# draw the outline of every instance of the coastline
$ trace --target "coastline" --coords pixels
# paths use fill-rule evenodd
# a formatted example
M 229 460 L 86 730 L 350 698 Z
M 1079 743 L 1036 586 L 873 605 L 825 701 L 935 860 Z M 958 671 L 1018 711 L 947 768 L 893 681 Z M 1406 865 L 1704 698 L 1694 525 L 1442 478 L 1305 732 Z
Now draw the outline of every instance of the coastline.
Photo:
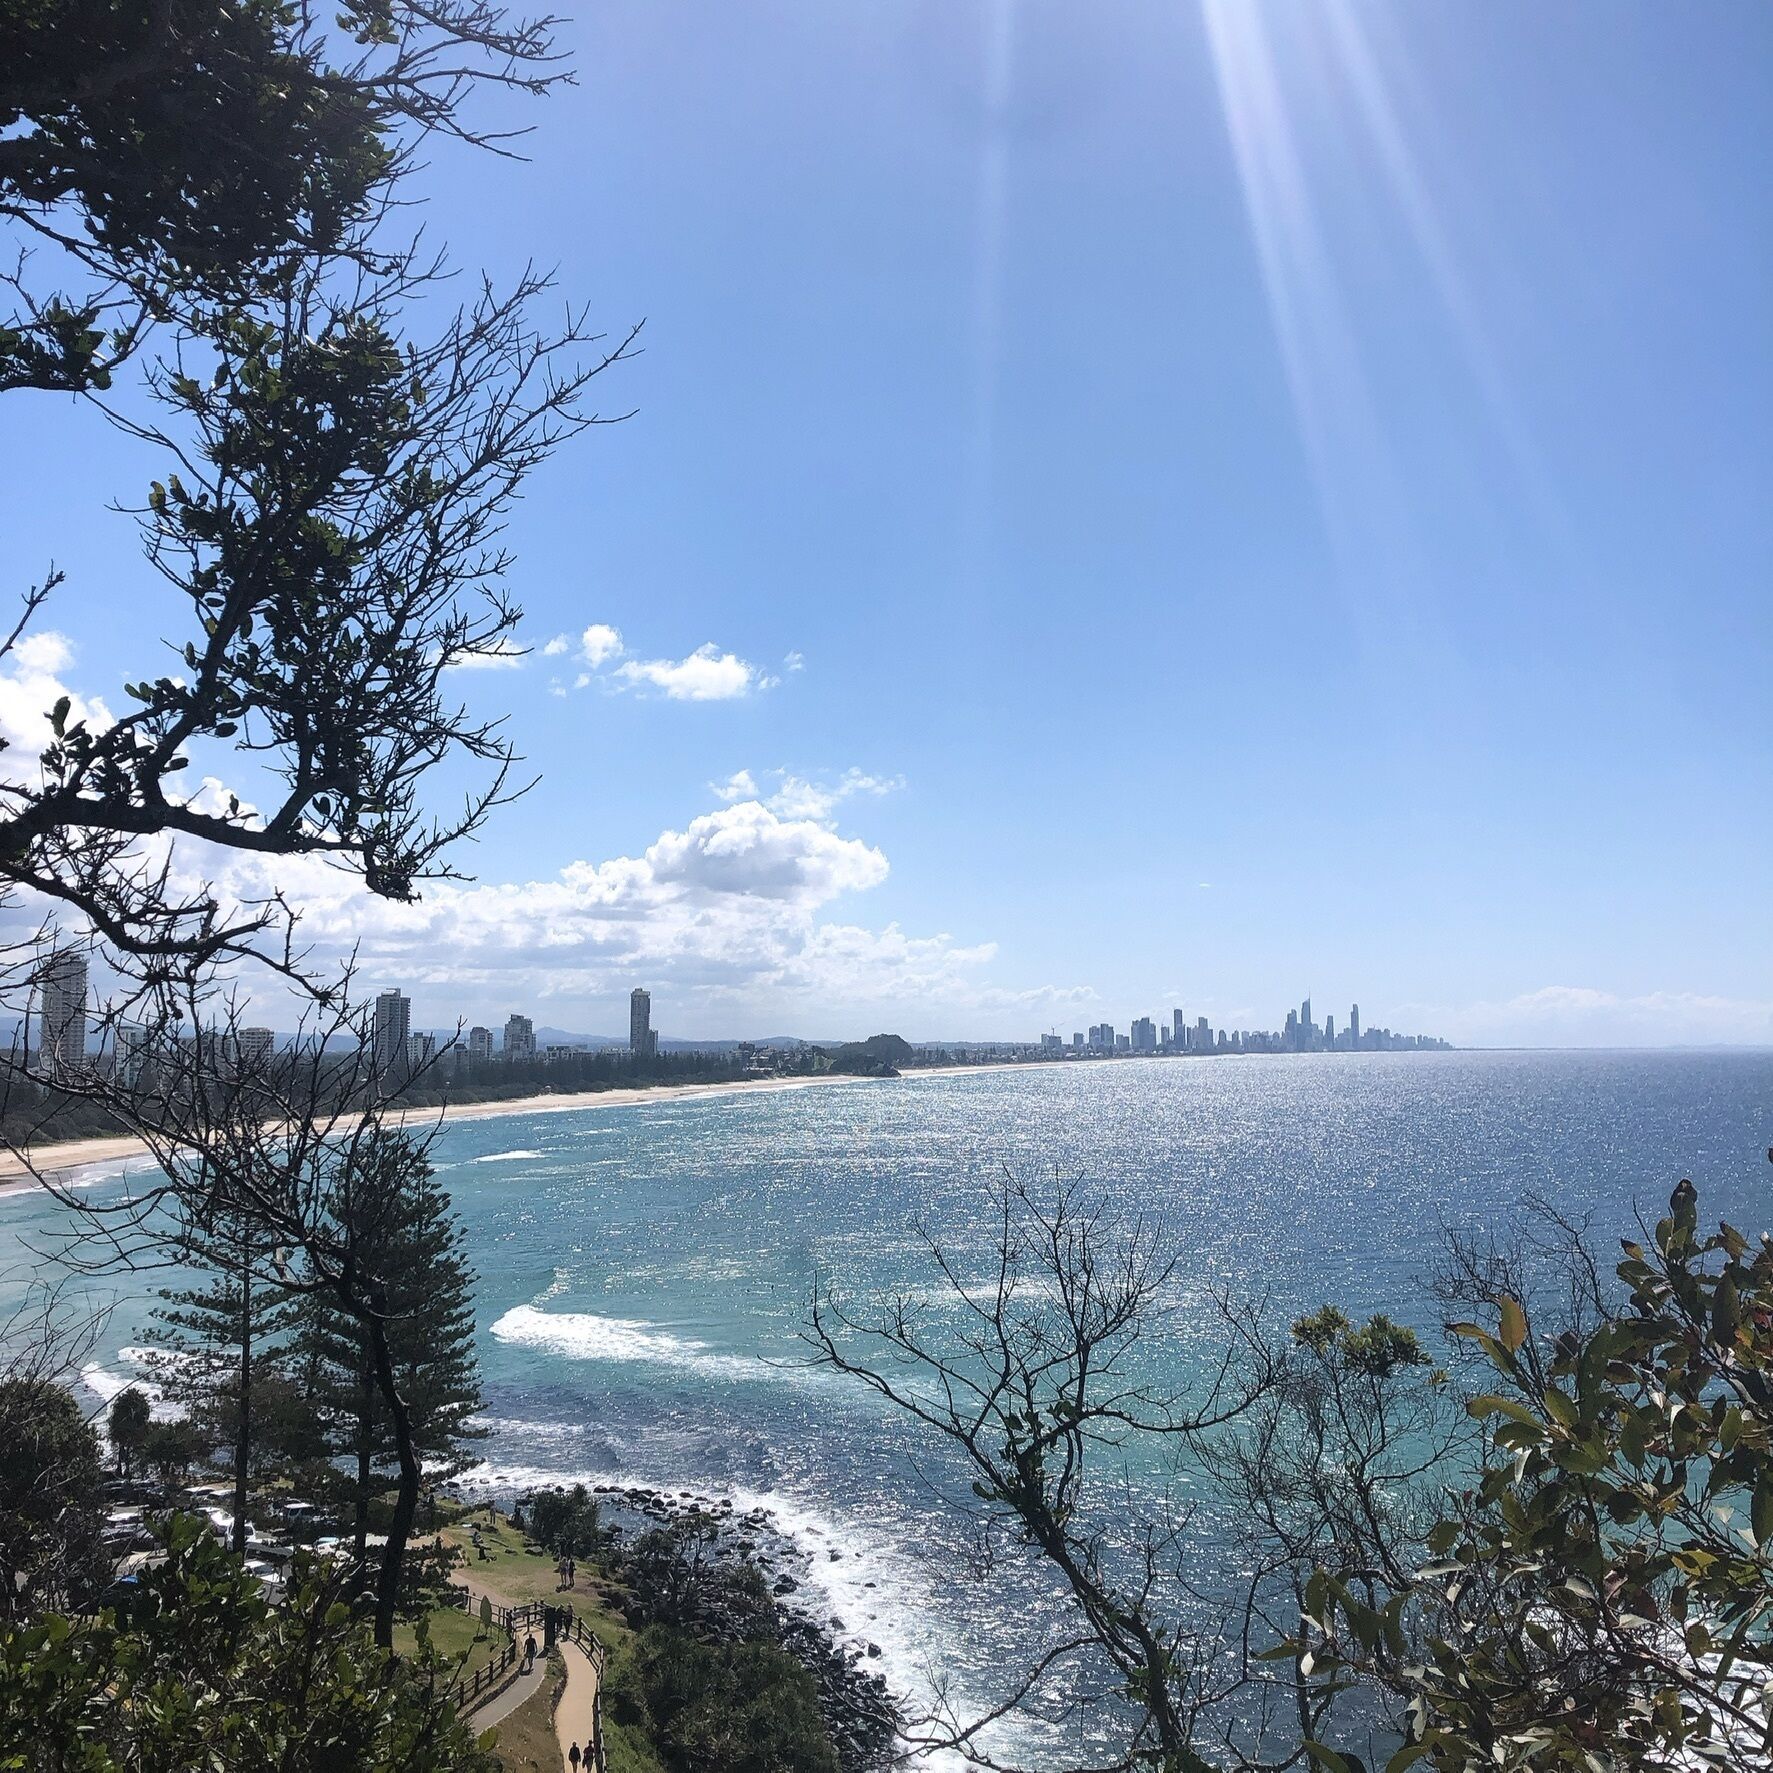
M 519 1114 L 568 1112 L 598 1107 L 629 1107 L 663 1100 L 684 1101 L 842 1085 L 856 1085 L 1046 1067 L 1065 1061 L 1035 1060 L 992 1064 L 919 1067 L 889 1079 L 842 1073 L 732 1080 L 688 1085 L 649 1085 L 564 1093 L 544 1092 L 522 1097 L 409 1109 L 400 1114 L 401 1124 L 420 1126 L 442 1122 L 493 1119 Z M 38 1174 L 62 1174 L 93 1164 L 123 1162 L 148 1155 L 140 1142 L 128 1136 L 99 1136 L 41 1146 L 29 1152 L 29 1162 L 16 1150 L 0 1149 L 0 1197 L 30 1187 Z

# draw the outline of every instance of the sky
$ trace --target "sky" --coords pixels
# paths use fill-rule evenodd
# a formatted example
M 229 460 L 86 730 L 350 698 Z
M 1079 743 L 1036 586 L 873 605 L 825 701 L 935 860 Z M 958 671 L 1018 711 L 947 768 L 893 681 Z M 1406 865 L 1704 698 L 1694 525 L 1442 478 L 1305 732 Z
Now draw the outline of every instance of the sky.
M 614 334 L 641 320 L 643 353 L 599 383 L 600 410 L 634 416 L 578 439 L 537 475 L 509 530 L 526 655 L 454 676 L 471 709 L 501 716 L 541 782 L 459 859 L 476 880 L 389 909 L 313 864 L 286 868 L 319 943 L 359 944 L 365 984 L 408 988 L 421 1026 L 526 1013 L 574 1033 L 619 1033 L 630 987 L 647 984 L 663 1034 L 1025 1038 L 1148 1014 L 1272 1028 L 1296 1002 L 1469 1044 L 1773 1043 L 1773 204 L 1773 14 L 1758 0 L 1505 7 L 1252 0 L 779 0 L 723 6 L 610 0 L 565 28 L 579 83 L 524 111 L 523 161 L 437 146 L 424 175 L 426 229 L 497 280 L 534 259 Z M 135 498 L 155 466 L 70 402 L 14 395 L 0 412 L 6 565 L 22 587 L 53 561 L 69 582 L 0 683 L 0 728 L 26 730 L 59 686 L 100 702 L 149 668 L 172 612 L 111 502 Z

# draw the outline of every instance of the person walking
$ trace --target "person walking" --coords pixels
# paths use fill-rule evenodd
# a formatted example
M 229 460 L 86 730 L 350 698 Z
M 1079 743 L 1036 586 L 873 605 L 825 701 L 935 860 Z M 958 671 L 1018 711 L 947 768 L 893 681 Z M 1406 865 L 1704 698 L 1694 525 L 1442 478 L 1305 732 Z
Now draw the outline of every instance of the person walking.
M 579 1773 L 582 1758 L 579 1746 L 575 1740 L 569 1750 L 568 1759 L 573 1773 Z
M 526 1635 L 524 1650 L 524 1669 L 526 1673 L 533 1664 L 537 1653 L 537 1643 L 533 1631 Z
M 567 1585 L 569 1589 L 574 1588 L 576 1581 L 576 1562 L 569 1557 L 567 1564 Z

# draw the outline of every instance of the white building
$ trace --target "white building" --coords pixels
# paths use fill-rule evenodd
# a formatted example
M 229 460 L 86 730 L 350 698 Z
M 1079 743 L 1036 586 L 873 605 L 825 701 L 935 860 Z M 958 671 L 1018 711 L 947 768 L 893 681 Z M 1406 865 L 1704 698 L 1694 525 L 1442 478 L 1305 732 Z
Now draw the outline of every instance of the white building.
M 44 969 L 39 986 L 38 1041 L 39 1062 L 52 1077 L 80 1070 L 85 1064 L 87 1025 L 88 961 L 85 953 L 67 948 L 56 953 Z

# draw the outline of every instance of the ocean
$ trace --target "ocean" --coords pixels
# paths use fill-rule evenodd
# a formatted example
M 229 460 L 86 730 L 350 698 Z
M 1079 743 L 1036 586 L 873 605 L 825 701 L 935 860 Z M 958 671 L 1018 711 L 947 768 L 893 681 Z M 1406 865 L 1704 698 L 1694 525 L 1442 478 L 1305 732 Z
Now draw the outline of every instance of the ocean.
M 441 1129 L 433 1157 L 462 1217 L 476 1273 L 487 1436 L 473 1486 L 503 1496 L 540 1481 L 624 1482 L 762 1507 L 806 1559 L 798 1601 L 855 1643 L 915 1709 L 941 1693 L 961 1711 L 991 1701 L 1018 1656 L 1043 1642 L 1057 1616 L 1049 1583 L 1013 1560 L 974 1580 L 955 1467 L 859 1384 L 813 1366 L 804 1336 L 812 1290 L 822 1280 L 859 1304 L 877 1291 L 928 1290 L 935 1279 L 921 1230 L 945 1246 L 963 1278 L 988 1272 L 990 1186 L 1005 1166 L 1027 1177 L 1071 1176 L 1120 1205 L 1162 1216 L 1183 1255 L 1158 1351 L 1181 1384 L 1219 1347 L 1207 1289 L 1269 1299 L 1275 1319 L 1327 1301 L 1433 1328 L 1423 1281 L 1443 1224 L 1501 1224 L 1529 1193 L 1591 1218 L 1603 1250 L 1659 1212 L 1679 1176 L 1695 1179 L 1705 1218 L 1728 1217 L 1752 1233 L 1773 1228 L 1773 1054 L 1524 1052 L 1133 1060 L 984 1071 L 454 1122 Z M 15 1296 L 57 1216 L 40 1197 L 0 1197 L 0 1275 Z M 88 1368 L 92 1387 L 112 1391 L 129 1375 L 146 1303 L 126 1289 Z M 1007 1727 L 999 1746 L 1053 1764 L 1066 1746 L 1032 1727 Z M 95 1192 L 119 1188 L 114 1167 L 86 1178 Z

